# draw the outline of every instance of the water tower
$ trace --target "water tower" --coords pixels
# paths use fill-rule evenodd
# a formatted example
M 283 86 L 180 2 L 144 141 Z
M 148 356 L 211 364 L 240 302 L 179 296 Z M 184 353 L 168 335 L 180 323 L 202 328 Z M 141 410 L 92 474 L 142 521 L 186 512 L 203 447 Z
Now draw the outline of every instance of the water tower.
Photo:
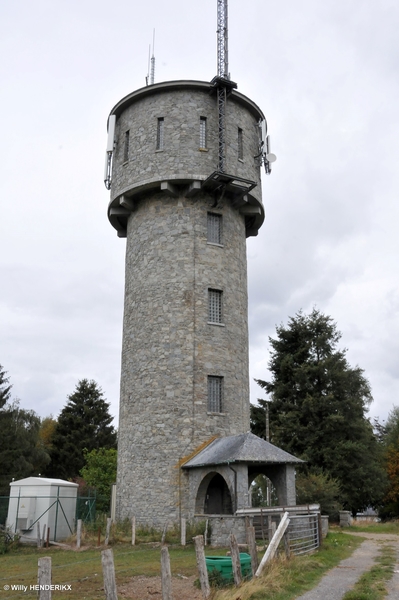
M 265 116 L 254 102 L 236 90 L 237 86 L 229 77 L 227 62 L 227 0 L 218 0 L 218 75 L 210 82 L 187 80 L 153 83 L 131 93 L 116 104 L 109 116 L 105 184 L 112 193 L 107 216 L 120 237 L 127 238 L 118 456 L 116 515 L 120 519 L 135 515 L 139 523 L 156 526 L 200 513 L 229 513 L 248 505 L 248 481 L 265 463 L 266 442 L 249 433 L 249 403 L 246 238 L 257 234 L 264 220 L 260 173 L 262 164 L 268 173 L 275 157 L 268 153 Z M 296 502 L 291 458 L 275 478 L 284 503 Z M 274 467 L 283 460 L 274 456 Z

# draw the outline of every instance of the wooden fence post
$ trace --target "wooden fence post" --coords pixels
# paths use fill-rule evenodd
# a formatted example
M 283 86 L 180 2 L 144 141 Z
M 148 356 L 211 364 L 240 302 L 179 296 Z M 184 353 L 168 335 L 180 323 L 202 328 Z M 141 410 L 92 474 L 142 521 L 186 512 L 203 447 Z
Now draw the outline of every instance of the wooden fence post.
M 287 558 L 290 558 L 291 553 L 290 548 L 290 538 L 288 529 L 287 529 L 283 537 L 284 539 L 284 543 L 285 553 Z
M 270 514 L 267 518 L 267 532 L 268 542 L 269 544 L 273 537 L 273 528 L 272 530 L 273 522 L 272 517 Z
M 260 575 L 263 569 L 267 562 L 273 558 L 277 550 L 279 544 L 288 526 L 290 521 L 288 512 L 285 512 L 275 533 L 272 539 L 267 548 L 267 549 L 255 574 L 256 578 Z
M 257 569 L 259 564 L 258 559 L 257 548 L 256 544 L 255 529 L 253 526 L 247 527 L 247 541 L 250 557 L 251 555 L 251 567 L 253 577 Z
M 166 545 L 161 548 L 161 580 L 162 600 L 172 600 L 171 570 L 170 565 L 170 560 L 168 548 Z
M 117 593 L 116 585 L 114 564 L 113 555 L 112 549 L 106 549 L 101 552 L 101 556 L 103 575 L 104 584 L 105 600 L 118 600 Z
M 41 547 L 44 547 L 45 543 L 46 535 L 46 526 L 47 528 L 46 524 L 44 524 L 43 529 L 41 543 Z
M 50 534 L 50 527 L 47 527 L 47 533 L 46 544 L 46 548 L 49 548 Z
M 261 533 L 264 545 L 265 545 L 264 526 L 264 517 L 262 507 L 260 509 L 260 523 Z M 267 515 L 266 520 L 267 518 L 267 523 L 269 523 L 269 518 Z
M 112 519 L 111 518 L 107 518 L 106 532 L 106 536 L 104 544 L 107 546 L 109 542 L 110 532 L 112 521 Z
M 240 556 L 237 541 L 235 535 L 232 533 L 230 536 L 230 545 L 232 564 L 233 575 L 235 584 L 238 586 L 240 585 L 242 580 L 241 569 Z
M 136 531 L 136 518 L 134 515 L 131 520 L 132 528 L 132 545 L 135 545 Z
M 79 550 L 81 546 L 81 537 L 82 525 L 82 521 L 83 520 L 79 519 L 77 521 L 77 529 L 76 546 Z
M 210 594 L 210 589 L 208 575 L 206 565 L 204 550 L 204 537 L 201 535 L 194 537 L 197 564 L 202 594 L 204 599 L 209 598 Z
M 48 589 L 40 589 L 39 587 L 38 598 L 41 600 L 51 600 L 51 557 L 43 557 L 38 560 L 38 585 L 48 587 Z
M 161 541 L 162 546 L 165 542 L 166 535 L 168 526 L 168 522 L 165 522 L 165 524 L 163 530 Z
M 41 546 L 41 538 L 40 525 L 40 521 L 38 521 L 37 524 L 37 547 L 40 548 Z
M 184 546 L 186 545 L 186 520 L 183 516 L 181 519 L 181 545 Z
M 204 540 L 204 546 L 207 546 L 208 530 L 208 522 L 209 522 L 207 518 L 206 521 L 205 527 Z
M 322 524 L 321 512 L 319 512 L 317 516 L 317 520 L 318 536 L 318 543 L 319 547 L 321 547 L 323 543 L 323 539 Z

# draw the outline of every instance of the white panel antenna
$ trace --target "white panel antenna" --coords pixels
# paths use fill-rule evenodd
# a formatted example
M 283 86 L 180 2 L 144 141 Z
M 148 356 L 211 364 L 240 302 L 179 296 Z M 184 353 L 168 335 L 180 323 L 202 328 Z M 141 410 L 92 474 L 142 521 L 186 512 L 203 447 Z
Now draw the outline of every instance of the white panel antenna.
M 261 137 L 262 145 L 264 146 L 266 142 L 267 136 L 267 123 L 265 119 L 263 119 L 260 123 L 261 133 Z
M 106 189 L 111 190 L 111 179 L 112 159 L 114 148 L 115 129 L 116 119 L 116 115 L 110 115 L 108 122 L 108 138 L 106 152 L 104 172 L 104 182 Z
M 114 115 L 110 115 L 108 123 L 108 133 L 107 152 L 113 152 L 114 148 L 115 125 L 116 121 L 116 116 Z

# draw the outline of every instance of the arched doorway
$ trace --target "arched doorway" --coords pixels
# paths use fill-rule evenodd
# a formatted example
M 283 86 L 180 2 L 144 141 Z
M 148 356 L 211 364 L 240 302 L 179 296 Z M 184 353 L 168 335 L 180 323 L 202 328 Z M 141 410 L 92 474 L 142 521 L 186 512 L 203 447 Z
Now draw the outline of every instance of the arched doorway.
M 196 501 L 196 511 L 205 514 L 233 514 L 231 493 L 223 476 L 218 473 L 213 472 L 208 474 L 202 481 L 198 489 Z
M 232 504 L 231 495 L 225 480 L 220 474 L 216 474 L 210 481 L 206 492 L 205 499 L 204 510 L 205 514 L 232 514 Z

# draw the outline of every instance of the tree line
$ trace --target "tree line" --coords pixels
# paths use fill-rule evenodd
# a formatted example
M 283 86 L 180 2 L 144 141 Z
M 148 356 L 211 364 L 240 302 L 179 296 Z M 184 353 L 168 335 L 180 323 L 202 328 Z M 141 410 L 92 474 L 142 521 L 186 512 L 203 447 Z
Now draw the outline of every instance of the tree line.
M 269 397 L 258 401 L 258 406 L 251 406 L 251 430 L 259 436 L 266 438 L 266 410 L 269 416 L 270 442 L 305 461 L 304 465 L 297 470 L 297 501 L 305 503 L 319 501 L 327 514 L 336 514 L 339 508 L 350 510 L 354 514 L 370 507 L 377 508 L 382 516 L 399 516 L 399 406 L 392 409 L 385 426 L 376 420 L 373 425 L 367 417 L 368 407 L 373 400 L 370 385 L 361 368 L 349 366 L 345 351 L 338 347 L 341 336 L 333 319 L 314 308 L 308 316 L 300 311 L 284 325 L 276 326 L 276 338 L 269 338 L 271 350 L 268 366 L 271 376 L 269 380 L 256 380 Z M 263 492 L 257 489 L 258 497 Z
M 307 315 L 300 311 L 284 325 L 277 326 L 275 338 L 270 338 L 269 380 L 256 380 L 268 397 L 251 406 L 251 431 L 266 440 L 266 409 L 269 417 L 270 442 L 305 461 L 297 470 L 297 503 L 321 502 L 323 512 L 334 516 L 341 507 L 356 513 L 370 507 L 378 509 L 382 517 L 399 517 L 399 407 L 394 406 L 385 424 L 376 420 L 372 424 L 366 414 L 373 399 L 369 382 L 361 368 L 349 366 L 345 350 L 339 348 L 341 334 L 332 318 L 315 309 Z M 95 381 L 80 380 L 57 419 L 51 416 L 41 419 L 34 411 L 21 408 L 18 401 L 11 399 L 11 385 L 5 369 L 0 366 L 0 495 L 9 495 L 9 482 L 40 473 L 44 476 L 79 481 L 95 487 L 103 498 L 101 506 L 107 508 L 111 483 L 115 480 L 117 436 L 107 402 L 101 389 Z M 260 483 L 254 486 L 254 496 L 259 504 L 266 503 L 265 492 Z
M 9 495 L 9 482 L 31 476 L 41 476 L 75 481 L 95 487 L 101 496 L 100 501 L 106 508 L 109 503 L 109 489 L 116 476 L 116 456 L 117 434 L 112 422 L 113 418 L 109 412 L 109 403 L 105 400 L 103 392 L 96 382 L 83 379 L 79 381 L 73 393 L 68 396 L 66 404 L 56 420 L 51 416 L 41 419 L 34 411 L 21 408 L 18 400 L 12 400 L 12 386 L 5 370 L 0 365 L 0 495 Z

